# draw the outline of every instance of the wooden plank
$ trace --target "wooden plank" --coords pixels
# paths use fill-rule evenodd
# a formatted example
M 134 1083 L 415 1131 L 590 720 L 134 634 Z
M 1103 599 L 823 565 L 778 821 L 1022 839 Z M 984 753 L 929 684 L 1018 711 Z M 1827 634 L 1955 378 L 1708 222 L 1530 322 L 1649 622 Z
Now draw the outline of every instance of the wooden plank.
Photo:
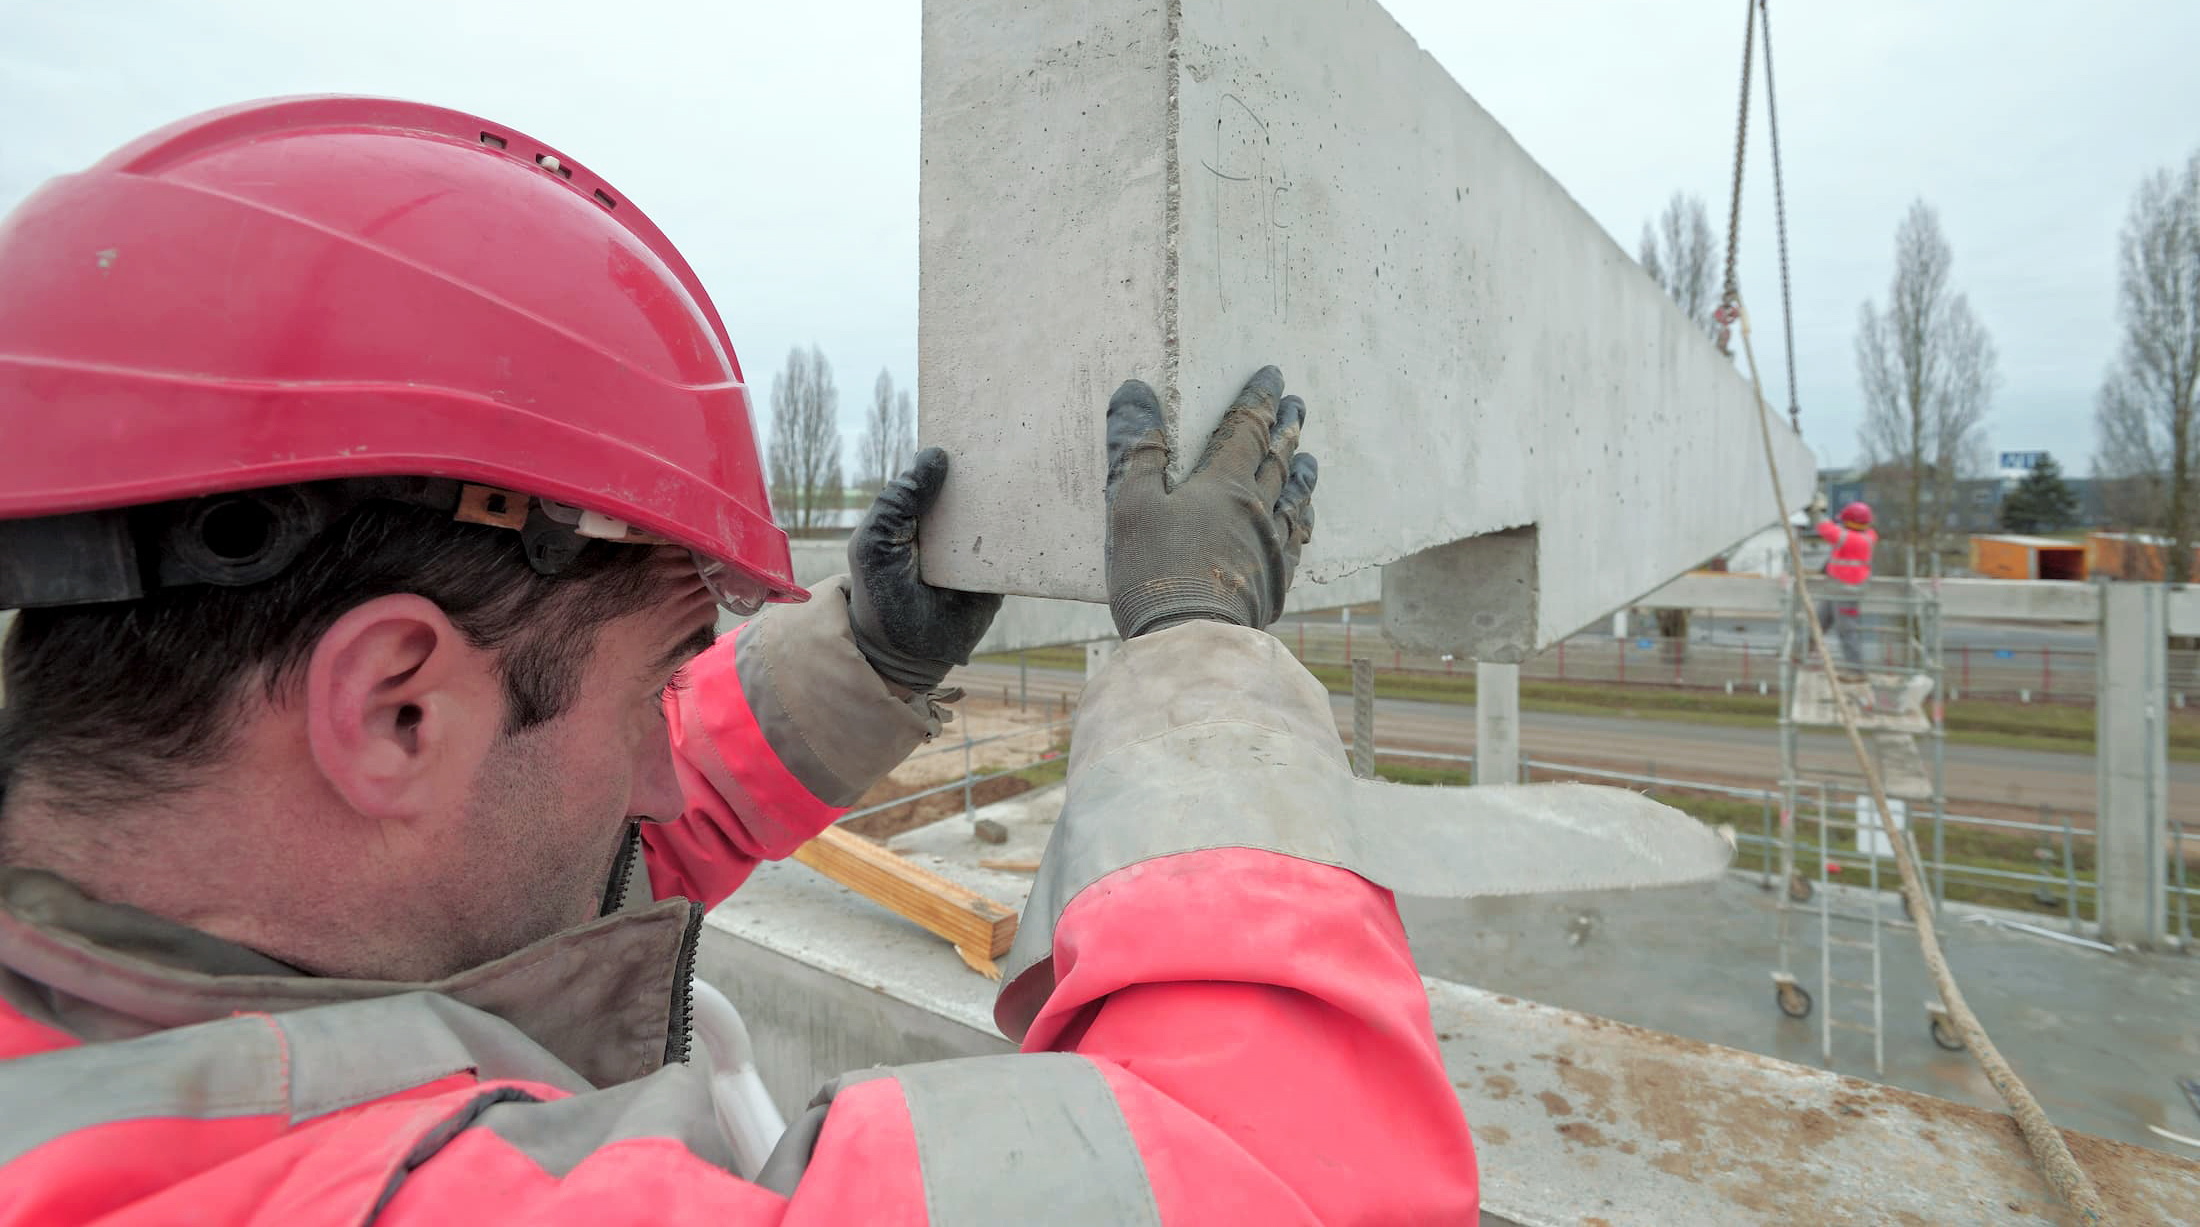
M 1041 864 L 1037 858 L 981 858 L 978 863 L 980 868 L 997 871 L 1020 873 L 1035 873 Z
M 793 858 L 952 943 L 973 968 L 997 978 L 997 970 L 989 971 L 993 961 L 1008 953 L 1017 929 L 1016 911 L 917 865 L 883 847 L 837 827 L 828 827 L 822 834 L 795 850 Z

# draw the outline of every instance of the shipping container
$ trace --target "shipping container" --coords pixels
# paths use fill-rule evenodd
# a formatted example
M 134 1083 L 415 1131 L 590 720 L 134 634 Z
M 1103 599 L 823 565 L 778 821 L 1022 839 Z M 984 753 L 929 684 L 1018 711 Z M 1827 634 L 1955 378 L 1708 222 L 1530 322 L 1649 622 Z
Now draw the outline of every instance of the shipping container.
M 2084 543 L 2036 536 L 1999 534 L 1995 535 L 1975 535 L 1970 538 L 1970 569 L 1983 577 L 2017 580 L 2086 580 L 2089 573 L 2087 547 Z

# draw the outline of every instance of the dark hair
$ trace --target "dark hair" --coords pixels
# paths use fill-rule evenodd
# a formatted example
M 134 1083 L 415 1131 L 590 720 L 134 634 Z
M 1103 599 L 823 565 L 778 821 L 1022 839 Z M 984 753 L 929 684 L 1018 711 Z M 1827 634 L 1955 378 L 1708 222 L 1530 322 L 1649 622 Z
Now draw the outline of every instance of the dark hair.
M 183 787 L 228 752 L 241 706 L 255 680 L 274 698 L 304 664 L 318 638 L 349 609 L 379 596 L 412 592 L 436 603 L 476 647 L 498 650 L 509 734 L 553 719 L 571 704 L 602 625 L 651 604 L 662 588 L 648 567 L 656 549 L 591 540 L 556 577 L 541 576 L 528 564 L 516 531 L 452 520 L 446 511 L 369 501 L 343 515 L 317 536 L 291 565 L 272 579 L 241 588 L 204 585 L 161 589 L 135 601 L 21 611 L 4 647 L 5 698 L 0 710 L 0 798 L 13 785 L 32 778 L 89 808 L 131 805 Z

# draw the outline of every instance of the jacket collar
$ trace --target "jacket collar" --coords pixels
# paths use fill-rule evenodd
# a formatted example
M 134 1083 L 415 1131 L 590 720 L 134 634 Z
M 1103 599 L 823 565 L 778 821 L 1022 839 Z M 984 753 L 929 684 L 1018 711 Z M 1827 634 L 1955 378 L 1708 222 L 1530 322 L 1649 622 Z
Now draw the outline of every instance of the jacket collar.
M 40 870 L 0 867 L 0 1001 L 86 1042 L 122 1039 L 245 1013 L 272 1013 L 413 991 L 436 992 L 506 1020 L 595 1086 L 615 1085 L 687 1058 L 689 987 L 702 908 L 678 898 L 614 913 L 448 978 L 422 984 L 311 976 L 265 955 L 127 906 L 97 901 L 55 875 Z

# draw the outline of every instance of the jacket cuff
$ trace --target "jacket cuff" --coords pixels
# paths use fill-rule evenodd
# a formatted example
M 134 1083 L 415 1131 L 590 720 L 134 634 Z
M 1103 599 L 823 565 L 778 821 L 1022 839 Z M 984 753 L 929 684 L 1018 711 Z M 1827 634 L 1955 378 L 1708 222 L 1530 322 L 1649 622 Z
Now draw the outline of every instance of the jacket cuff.
M 813 587 L 811 601 L 798 605 L 774 605 L 742 627 L 734 660 L 741 688 L 765 742 L 791 775 L 822 803 L 836 808 L 850 805 L 939 728 L 931 696 L 897 697 L 855 645 L 848 619 L 847 576 L 838 576 Z

